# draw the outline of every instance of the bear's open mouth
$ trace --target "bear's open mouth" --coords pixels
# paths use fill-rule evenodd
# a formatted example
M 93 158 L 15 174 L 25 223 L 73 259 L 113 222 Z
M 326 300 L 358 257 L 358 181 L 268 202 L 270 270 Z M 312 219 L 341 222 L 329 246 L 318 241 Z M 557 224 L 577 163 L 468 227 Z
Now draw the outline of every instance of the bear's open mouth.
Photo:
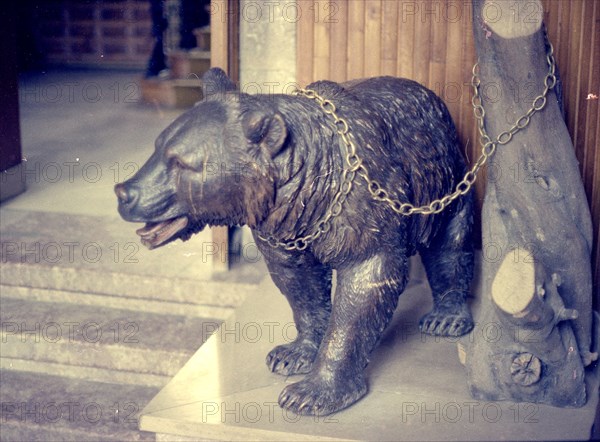
M 188 218 L 184 216 L 160 222 L 152 222 L 148 223 L 142 228 L 136 230 L 136 234 L 140 235 L 142 244 L 151 249 L 153 249 L 162 245 L 172 239 L 177 239 L 176 235 L 188 226 L 189 222 Z M 192 232 L 190 232 L 187 238 L 181 238 L 184 240 L 188 239 Z M 185 235 L 178 235 L 179 237 L 186 236 Z

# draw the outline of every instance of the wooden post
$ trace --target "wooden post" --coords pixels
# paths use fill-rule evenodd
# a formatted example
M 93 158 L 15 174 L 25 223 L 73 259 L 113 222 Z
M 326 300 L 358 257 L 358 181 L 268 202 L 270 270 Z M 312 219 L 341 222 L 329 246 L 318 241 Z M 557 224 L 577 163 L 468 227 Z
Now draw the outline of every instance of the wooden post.
M 211 67 L 220 67 L 227 72 L 232 81 L 237 82 L 239 77 L 238 49 L 239 45 L 239 2 L 232 0 L 211 0 L 211 40 L 210 44 L 211 50 Z M 227 271 L 230 267 L 230 252 L 232 248 L 229 240 L 230 234 L 228 227 L 212 227 L 212 238 L 218 251 L 213 260 L 213 267 L 215 271 Z
M 598 357 L 592 350 L 592 278 L 591 267 L 592 227 L 590 214 L 571 140 L 560 110 L 557 87 L 550 89 L 545 99 L 539 98 L 545 87 L 555 82 L 549 76 L 548 51 L 542 22 L 543 10 L 540 1 L 505 2 L 473 0 L 473 28 L 479 62 L 480 94 L 485 113 L 485 128 L 492 141 L 518 123 L 523 128 L 512 136 L 507 134 L 500 137 L 505 144 L 499 144 L 488 166 L 488 178 L 482 215 L 483 287 L 480 316 L 471 337 L 460 344 L 472 394 L 479 399 L 527 401 L 574 407 L 585 405 L 584 367 Z M 541 109 L 528 118 L 521 118 L 533 107 Z

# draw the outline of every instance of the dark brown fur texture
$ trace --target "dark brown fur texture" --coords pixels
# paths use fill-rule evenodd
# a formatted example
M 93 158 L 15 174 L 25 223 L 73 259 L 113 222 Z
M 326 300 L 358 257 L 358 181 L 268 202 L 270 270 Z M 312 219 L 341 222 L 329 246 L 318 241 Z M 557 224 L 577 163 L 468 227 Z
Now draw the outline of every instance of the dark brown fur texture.
M 250 225 L 269 268 L 272 278 L 291 305 L 299 336 L 294 342 L 274 348 L 266 358 L 269 370 L 283 375 L 306 374 L 304 380 L 287 386 L 279 396 L 280 405 L 301 414 L 326 414 L 348 407 L 368 391 L 363 371 L 392 316 L 407 281 L 408 258 L 419 251 L 427 271 L 434 298 L 434 309 L 421 320 L 421 329 L 426 333 L 458 336 L 471 330 L 473 323 L 466 302 L 474 265 L 471 241 L 472 201 L 470 194 L 458 200 L 439 215 L 403 217 L 394 213 L 386 204 L 372 199 L 362 178 L 358 176 L 340 215 L 333 219 L 330 230 L 302 252 L 273 249 L 258 237 L 257 232 L 287 240 L 309 233 L 323 217 L 339 187 L 344 163 L 344 147 L 329 118 L 312 99 L 282 95 L 249 95 L 238 93 L 223 71 L 214 68 L 205 75 L 206 98 L 176 120 L 158 137 L 154 154 L 133 179 L 116 186 L 121 216 L 128 221 L 148 223 L 137 232 L 148 247 L 157 247 L 176 238 L 186 239 L 206 225 Z M 341 116 L 347 119 L 360 156 L 372 176 L 402 201 L 422 205 L 451 192 L 466 170 L 453 123 L 443 102 L 430 91 L 411 80 L 382 77 L 341 84 L 321 82 L 308 86 L 335 103 Z M 331 294 L 331 269 L 337 269 L 337 287 L 333 302 Z

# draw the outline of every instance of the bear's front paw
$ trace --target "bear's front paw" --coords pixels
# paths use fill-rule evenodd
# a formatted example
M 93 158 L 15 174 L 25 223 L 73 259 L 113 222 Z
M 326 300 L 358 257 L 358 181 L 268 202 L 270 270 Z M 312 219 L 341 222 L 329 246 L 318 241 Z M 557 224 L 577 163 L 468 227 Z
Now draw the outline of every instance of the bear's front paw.
M 309 340 L 304 339 L 300 341 L 297 340 L 291 343 L 278 346 L 271 350 L 267 356 L 266 361 L 267 365 L 272 372 L 287 376 L 297 374 L 304 374 L 310 372 L 318 350 L 318 345 Z
M 287 409 L 297 414 L 321 416 L 327 415 L 343 409 L 349 406 L 357 401 L 367 393 L 367 384 L 362 375 L 344 376 L 337 376 L 335 380 L 326 379 L 319 375 L 309 376 L 301 381 L 287 386 L 282 392 L 279 397 L 279 405 L 283 408 Z M 343 382 L 339 380 L 343 378 Z
M 471 331 L 474 325 L 473 319 L 466 303 L 461 304 L 442 304 L 434 307 L 433 310 L 421 318 L 420 323 L 420 328 L 423 333 L 442 336 L 461 336 Z

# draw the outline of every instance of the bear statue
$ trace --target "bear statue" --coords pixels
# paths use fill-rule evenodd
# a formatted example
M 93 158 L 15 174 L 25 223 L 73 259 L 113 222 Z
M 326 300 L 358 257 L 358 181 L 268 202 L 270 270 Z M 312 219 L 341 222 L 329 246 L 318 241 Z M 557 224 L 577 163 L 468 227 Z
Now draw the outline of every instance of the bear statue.
M 474 322 L 466 302 L 473 273 L 472 217 L 472 192 L 463 192 L 440 213 L 404 215 L 396 212 L 380 193 L 371 191 L 375 181 L 398 202 L 425 205 L 454 191 L 467 170 L 450 114 L 440 97 L 412 80 L 382 77 L 340 83 L 323 81 L 307 86 L 336 107 L 336 121 L 322 104 L 306 96 L 241 94 L 223 71 L 214 67 L 203 76 L 205 98 L 175 120 L 157 139 L 155 151 L 134 177 L 115 186 L 119 212 L 126 221 L 147 223 L 136 232 L 147 247 L 156 248 L 176 239 L 185 240 L 208 225 L 249 225 L 274 282 L 290 303 L 298 335 L 293 342 L 275 347 L 266 357 L 268 369 L 282 375 L 305 374 L 304 380 L 286 386 L 279 398 L 279 405 L 296 413 L 323 415 L 341 410 L 355 402 L 368 392 L 364 369 L 392 316 L 408 280 L 408 258 L 418 252 L 428 276 L 434 303 L 433 309 L 419 321 L 423 333 L 457 336 L 470 332 Z M 357 149 L 352 159 L 348 160 L 347 140 Z M 336 271 L 336 292 L 332 295 L 332 270 Z M 360 167 L 349 171 L 349 161 L 360 161 Z M 338 127 L 346 125 L 348 130 L 342 137 Z

